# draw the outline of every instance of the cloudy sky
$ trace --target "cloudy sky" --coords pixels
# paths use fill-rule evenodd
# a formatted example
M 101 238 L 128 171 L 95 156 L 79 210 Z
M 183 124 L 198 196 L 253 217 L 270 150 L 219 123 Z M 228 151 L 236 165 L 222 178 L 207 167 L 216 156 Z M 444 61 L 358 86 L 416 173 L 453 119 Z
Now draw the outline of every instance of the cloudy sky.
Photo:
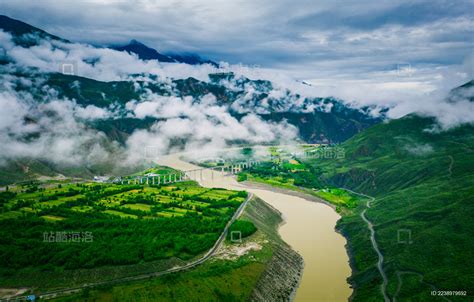
M 413 102 L 420 98 L 442 93 L 473 78 L 474 62 L 474 1 L 451 1 L 347 1 L 265 0 L 257 1 L 247 0 L 225 1 L 201 0 L 197 1 L 145 0 L 132 1 L 110 0 L 59 1 L 55 0 L 3 0 L 0 4 L 0 13 L 16 18 L 75 42 L 84 42 L 99 45 L 117 44 L 136 39 L 162 52 L 192 52 L 217 61 L 225 61 L 235 64 L 258 65 L 263 69 L 281 73 L 311 83 L 320 90 L 322 96 L 329 95 L 370 103 L 377 102 L 387 103 L 405 101 Z

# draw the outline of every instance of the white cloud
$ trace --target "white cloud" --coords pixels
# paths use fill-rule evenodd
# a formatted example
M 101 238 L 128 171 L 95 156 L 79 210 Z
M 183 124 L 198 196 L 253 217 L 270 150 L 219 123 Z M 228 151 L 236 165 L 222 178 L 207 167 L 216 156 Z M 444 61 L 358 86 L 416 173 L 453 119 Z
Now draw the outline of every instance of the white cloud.
M 85 107 L 77 106 L 75 109 L 75 115 L 80 118 L 86 120 L 93 120 L 106 119 L 112 117 L 111 113 L 108 111 L 102 108 L 93 105 L 89 105 Z
M 416 63 L 425 56 L 436 59 L 436 51 L 430 51 L 434 38 L 472 24 L 472 20 L 458 18 L 445 30 L 443 21 L 417 27 L 405 27 L 398 25 L 389 25 L 369 31 L 349 31 L 339 28 L 335 33 L 323 28 L 305 31 L 291 47 L 295 63 L 286 57 L 269 68 L 259 68 L 228 64 L 220 69 L 207 65 L 170 64 L 140 60 L 134 55 L 78 43 L 65 43 L 57 41 L 43 41 L 34 47 L 24 48 L 13 44 L 9 35 L 0 31 L 1 57 L 8 56 L 20 66 L 37 68 L 43 72 L 59 72 L 63 63 L 73 63 L 77 75 L 102 81 L 129 80 L 144 80 L 148 83 L 159 82 L 165 85 L 169 91 L 173 90 L 171 79 L 185 79 L 190 77 L 209 82 L 208 73 L 231 70 L 237 77 L 223 83 L 229 90 L 243 92 L 234 104 L 220 104 L 210 93 L 199 100 L 188 97 L 156 95 L 135 82 L 135 90 L 145 89 L 139 100 L 131 100 L 125 106 L 131 116 L 141 119 L 148 117 L 161 118 L 151 128 L 134 131 L 126 142 L 129 163 L 141 159 L 145 146 L 154 146 L 161 153 L 168 152 L 181 139 L 186 139 L 185 148 L 208 149 L 225 146 L 230 142 L 243 141 L 257 144 L 277 140 L 293 140 L 297 134 L 296 129 L 288 124 L 266 122 L 256 115 L 266 113 L 271 109 L 279 111 L 296 111 L 331 110 L 331 104 L 315 104 L 307 101 L 307 97 L 334 96 L 356 105 L 378 105 L 390 107 L 389 116 L 395 118 L 413 112 L 436 116 L 442 128 L 449 128 L 461 123 L 472 123 L 474 119 L 473 103 L 462 99 L 448 104 L 443 98 L 449 89 L 473 78 L 472 56 L 465 57 L 463 63 L 445 65 Z M 115 108 L 100 108 L 94 105 L 80 106 L 73 100 L 58 99 L 55 90 L 47 90 L 44 102 L 39 104 L 32 100 L 31 95 L 16 93 L 12 83 L 16 81 L 32 89 L 40 89 L 35 81 L 42 79 L 11 78 L 4 74 L 2 85 L 6 88 L 0 95 L 0 158 L 4 160 L 8 158 L 35 157 L 70 164 L 105 160 L 112 151 L 124 152 L 116 145 L 106 147 L 104 134 L 86 127 L 86 122 L 119 117 Z M 217 11 L 200 10 L 198 15 L 214 15 L 221 24 L 205 24 L 213 29 L 206 34 L 218 33 L 222 24 L 244 21 L 243 15 L 234 14 L 229 18 L 219 15 Z M 256 101 L 254 96 L 262 87 L 257 88 L 252 84 L 242 84 L 241 75 L 251 79 L 263 79 L 272 81 L 267 97 Z M 280 54 L 282 46 L 289 45 L 285 39 L 256 42 L 255 47 L 268 46 L 265 51 Z M 411 63 L 408 53 L 416 52 L 415 62 L 408 72 L 397 72 L 395 67 L 382 69 L 390 64 Z M 295 81 L 293 77 L 310 78 L 311 86 Z M 226 4 L 224 8 L 241 12 L 243 8 L 235 4 Z M 255 20 L 268 13 L 255 11 L 249 18 Z M 229 114 L 229 107 L 244 115 L 238 119 Z M 229 33 L 239 32 L 240 28 L 229 28 L 224 38 L 229 39 Z M 309 57 L 302 69 L 301 58 Z M 418 40 L 428 43 L 419 49 Z M 451 44 L 445 50 L 460 49 Z M 130 5 L 124 4 L 115 8 L 121 10 Z M 332 48 L 338 43 L 342 43 L 343 47 Z M 24 138 L 40 134 L 36 139 Z M 254 7 L 248 1 L 244 7 Z M 241 51 L 252 52 L 248 47 Z M 295 15 L 305 14 L 299 10 Z M 163 7 L 169 9 L 166 3 Z
M 179 145 L 184 138 L 184 148 L 200 146 L 208 148 L 223 147 L 232 142 L 242 142 L 259 143 L 280 140 L 292 140 L 298 135 L 295 128 L 285 123 L 270 123 L 249 112 L 239 120 L 230 114 L 228 105 L 218 105 L 215 95 L 208 94 L 197 100 L 189 96 L 185 97 L 157 95 L 146 88 L 147 83 L 154 82 L 147 74 L 159 75 L 158 81 L 165 84 L 172 91 L 171 78 L 188 77 L 189 73 L 208 82 L 208 73 L 216 69 L 208 65 L 202 66 L 193 66 L 182 64 L 160 64 L 156 62 L 144 62 L 130 55 L 111 50 L 97 49 L 82 44 L 66 44 L 59 42 L 42 41 L 39 45 L 28 48 L 8 45 L 7 55 L 24 68 L 32 66 L 43 72 L 57 72 L 61 62 L 74 62 L 78 75 L 104 80 L 130 79 L 131 74 L 139 72 L 145 74 L 138 79 L 146 79 L 144 84 L 135 83 L 135 90 L 139 92 L 144 91 L 138 100 L 132 100 L 125 104 L 124 109 L 128 111 L 128 116 L 143 119 L 149 117 L 160 119 L 149 129 L 135 130 L 128 139 L 123 149 L 116 145 L 109 146 L 104 134 L 95 130 L 86 124 L 91 121 L 116 118 L 120 118 L 121 110 L 116 103 L 108 108 L 101 108 L 94 105 L 80 106 L 75 100 L 59 99 L 56 91 L 44 84 L 4 75 L 2 83 L 6 90 L 2 98 L 3 108 L 2 115 L 7 116 L 3 121 L 0 142 L 3 147 L 0 151 L 2 161 L 27 157 L 43 159 L 66 165 L 87 165 L 110 159 L 112 152 L 126 153 L 127 159 L 119 164 L 131 164 L 143 159 L 144 147 L 152 145 L 162 154 Z M 14 87 L 20 83 L 30 91 L 42 90 L 44 102 L 33 101 L 32 96 L 25 92 L 17 93 Z M 94 58 L 95 65 L 87 63 L 89 58 Z M 79 89 L 79 82 L 74 82 L 75 87 Z

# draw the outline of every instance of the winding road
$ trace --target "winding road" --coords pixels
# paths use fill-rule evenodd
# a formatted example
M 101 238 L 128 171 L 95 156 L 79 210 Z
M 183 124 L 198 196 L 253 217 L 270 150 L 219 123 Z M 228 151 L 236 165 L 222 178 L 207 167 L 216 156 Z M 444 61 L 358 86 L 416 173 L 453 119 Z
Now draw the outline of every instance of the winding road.
M 354 194 L 365 197 L 369 199 L 366 204 L 367 208 L 362 211 L 360 215 L 362 219 L 366 222 L 371 233 L 370 237 L 373 248 L 376 252 L 378 257 L 377 267 L 383 280 L 381 287 L 381 291 L 385 302 L 390 302 L 390 301 L 396 302 L 399 293 L 403 284 L 402 275 L 407 274 L 412 274 L 416 275 L 420 278 L 420 282 L 424 283 L 431 287 L 433 291 L 438 291 L 437 287 L 434 285 L 425 281 L 423 275 L 417 272 L 409 271 L 396 271 L 398 282 L 397 290 L 394 295 L 392 300 L 387 296 L 386 288 L 388 283 L 388 279 L 385 272 L 383 268 L 383 264 L 384 258 L 378 247 L 375 237 L 375 230 L 371 221 L 365 215 L 367 210 L 375 199 L 375 198 L 364 194 L 358 193 L 346 188 L 341 188 Z M 440 297 L 449 302 L 451 301 L 449 298 L 442 296 Z M 452 161 L 449 169 L 450 171 L 452 166 Z
M 381 287 L 381 292 L 384 298 L 384 302 L 390 302 L 390 299 L 387 294 L 386 289 L 388 283 L 388 279 L 385 272 L 383 268 L 383 264 L 384 258 L 379 248 L 375 238 L 375 230 L 372 222 L 367 218 L 366 213 L 367 209 L 371 208 L 371 204 L 375 199 L 375 198 L 367 195 L 355 192 L 349 189 L 343 188 L 345 190 L 354 194 L 365 197 L 369 199 L 366 205 L 367 208 L 362 211 L 360 215 L 362 219 L 366 222 L 371 233 L 370 238 L 373 248 L 378 256 L 377 268 L 383 280 Z
M 452 176 L 452 168 L 454 163 L 454 159 L 452 155 L 448 155 L 449 160 L 450 158 L 450 163 L 448 169 L 448 175 L 450 179 Z

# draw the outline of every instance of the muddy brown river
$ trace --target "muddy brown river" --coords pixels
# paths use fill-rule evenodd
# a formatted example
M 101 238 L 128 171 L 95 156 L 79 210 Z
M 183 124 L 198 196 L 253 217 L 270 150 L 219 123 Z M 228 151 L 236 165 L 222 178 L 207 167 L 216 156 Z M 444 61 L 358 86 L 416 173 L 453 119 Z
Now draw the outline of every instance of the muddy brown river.
M 312 202 L 302 198 L 265 189 L 250 188 L 236 181 L 234 177 L 218 172 L 207 169 L 202 172 L 191 172 L 191 177 L 199 182 L 204 187 L 217 187 L 229 189 L 250 191 L 282 213 L 285 223 L 280 227 L 279 232 L 282 238 L 303 257 L 305 264 L 301 281 L 295 297 L 294 301 L 330 302 L 335 301 L 347 301 L 352 292 L 346 280 L 351 274 L 347 252 L 345 248 L 346 239 L 335 231 L 335 226 L 339 216 L 332 208 L 322 203 Z M 180 160 L 178 155 L 171 155 L 156 161 L 160 164 L 181 170 L 201 169 L 197 166 Z

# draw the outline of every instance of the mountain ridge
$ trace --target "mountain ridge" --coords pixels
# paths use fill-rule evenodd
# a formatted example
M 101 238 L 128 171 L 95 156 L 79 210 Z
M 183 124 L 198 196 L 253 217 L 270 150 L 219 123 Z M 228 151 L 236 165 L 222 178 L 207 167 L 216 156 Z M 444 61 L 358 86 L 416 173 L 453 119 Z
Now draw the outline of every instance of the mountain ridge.
M 124 51 L 135 54 L 142 60 L 157 60 L 161 62 L 172 63 L 184 63 L 192 65 L 203 64 L 210 64 L 218 68 L 218 64 L 210 60 L 202 59 L 199 55 L 195 54 L 168 54 L 168 55 L 159 53 L 158 51 L 134 39 L 132 39 L 128 44 L 120 46 L 113 46 L 110 48 L 120 51 Z
M 31 39 L 27 39 L 26 35 L 37 35 L 41 38 L 61 41 L 70 43 L 70 41 L 51 34 L 39 28 L 33 26 L 27 23 L 9 17 L 5 15 L 0 15 L 0 28 L 6 32 L 10 33 L 14 38 L 16 43 L 22 45 L 29 46 L 34 45 Z
M 177 62 L 172 58 L 162 54 L 157 51 L 134 39 L 127 44 L 120 46 L 115 46 L 109 47 L 115 50 L 122 51 L 127 51 L 125 52 L 136 54 L 140 59 L 145 60 L 157 60 L 161 62 Z

